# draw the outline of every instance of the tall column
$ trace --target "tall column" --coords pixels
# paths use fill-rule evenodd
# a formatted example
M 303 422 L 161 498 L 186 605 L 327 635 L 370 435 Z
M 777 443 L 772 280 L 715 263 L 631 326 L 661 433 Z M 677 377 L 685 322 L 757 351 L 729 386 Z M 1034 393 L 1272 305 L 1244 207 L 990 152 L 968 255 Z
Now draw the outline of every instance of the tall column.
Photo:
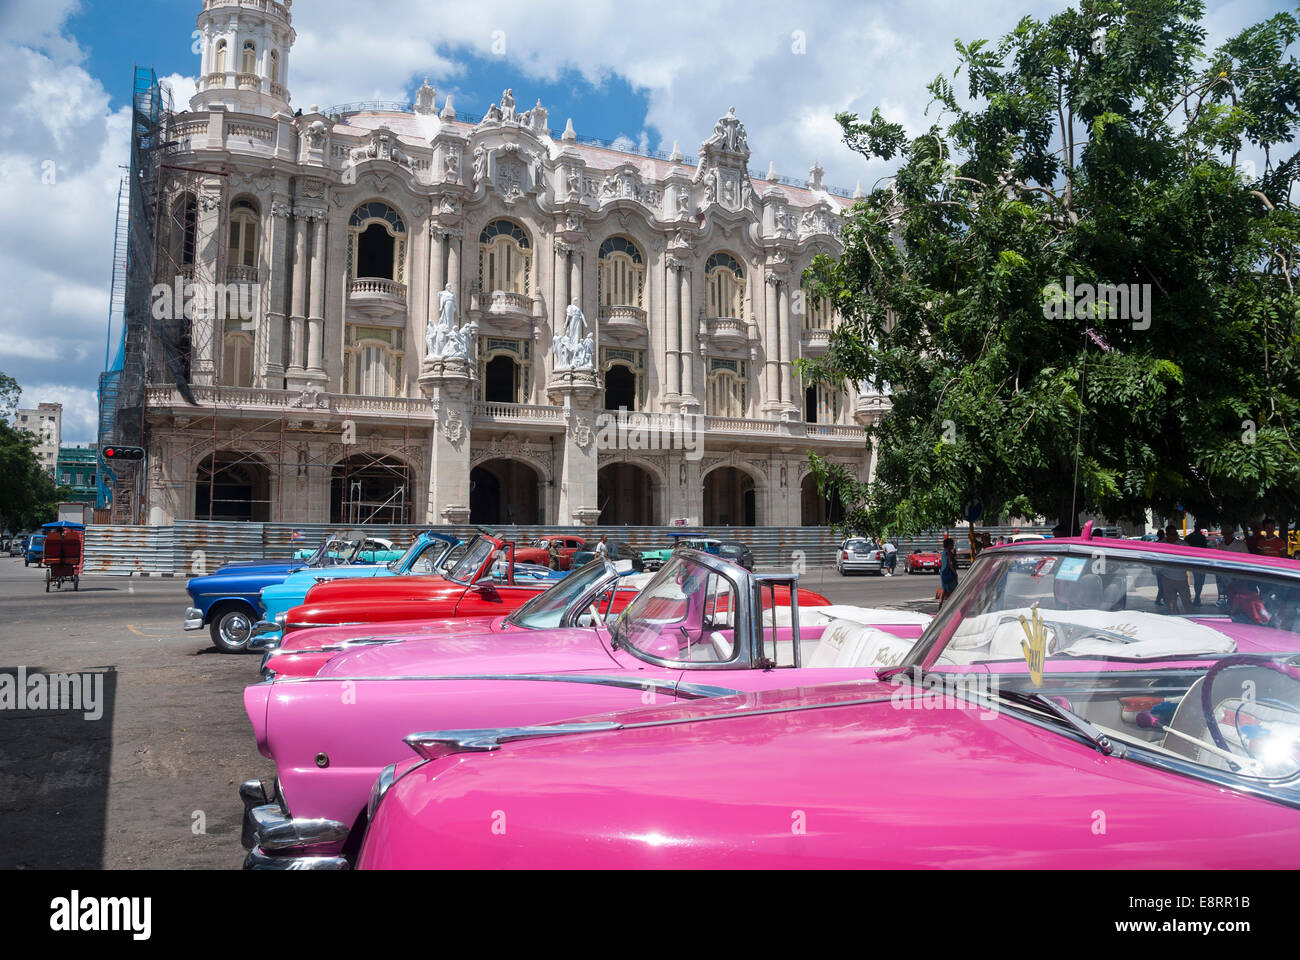
M 571 252 L 570 265 L 570 271 L 569 292 L 565 302 L 566 306 L 573 297 L 577 297 L 579 301 L 579 306 L 585 309 L 583 301 L 582 266 L 581 250 L 575 249 Z
M 598 391 L 598 383 L 594 372 L 582 370 L 566 370 L 554 376 L 547 389 L 550 400 L 563 407 L 566 429 L 563 441 L 557 523 L 568 525 L 595 525 L 601 513 L 598 501 L 598 452 L 595 434 L 595 397 Z
M 681 356 L 682 350 L 680 308 L 680 279 L 678 275 L 681 266 L 680 261 L 670 257 L 667 261 L 665 274 L 666 328 L 666 368 L 665 399 L 672 403 L 678 401 L 681 393 Z
M 435 224 L 431 230 L 431 245 L 429 269 L 429 291 L 426 324 L 431 326 L 436 324 L 439 316 L 439 295 L 447 281 L 446 276 L 446 257 L 447 243 L 444 231 Z
M 201 291 L 213 290 L 217 282 L 224 282 L 226 278 L 216 275 L 221 249 L 227 239 L 223 236 L 221 212 L 224 202 L 220 183 L 208 181 L 201 184 L 199 196 L 194 249 L 193 280 Z M 190 324 L 191 348 L 191 382 L 198 384 L 212 384 L 218 380 L 215 360 L 216 346 L 224 333 L 224 320 L 218 316 L 215 303 L 204 297 L 197 302 Z
M 781 402 L 788 408 L 795 406 L 793 398 L 793 378 L 790 312 L 790 285 L 788 280 L 782 280 L 778 293 L 778 316 L 780 351 Z
M 687 266 L 680 271 L 681 320 L 680 324 L 682 381 L 681 386 L 682 400 L 683 404 L 699 404 L 695 391 L 695 362 L 696 322 L 691 289 L 691 268 Z
M 763 405 L 766 410 L 774 410 L 780 401 L 780 343 L 777 329 L 779 276 L 768 272 L 765 277 L 766 296 L 765 301 L 763 349 L 764 353 L 763 384 Z
M 323 315 L 326 274 L 326 247 L 327 225 L 325 213 L 313 215 L 309 310 L 307 321 L 307 373 L 314 378 L 324 381 L 323 352 L 324 322 Z
M 305 372 L 304 357 L 304 338 L 306 285 L 308 266 L 307 262 L 308 252 L 307 220 L 302 215 L 295 215 L 294 226 L 294 243 L 290 314 L 290 363 L 287 375 L 300 381 Z
M 286 314 L 286 278 L 288 263 L 287 258 L 290 206 L 287 202 L 275 201 L 271 205 L 271 215 L 267 220 L 270 237 L 270 260 L 265 280 L 269 285 L 269 309 L 258 335 L 263 341 L 258 352 L 263 364 L 260 374 L 260 385 L 274 389 L 283 387 L 284 368 L 284 345 Z
M 462 232 L 461 228 L 448 229 L 446 244 L 446 277 L 444 284 L 451 283 L 451 291 L 456 295 L 458 305 L 464 302 L 461 295 L 461 256 Z

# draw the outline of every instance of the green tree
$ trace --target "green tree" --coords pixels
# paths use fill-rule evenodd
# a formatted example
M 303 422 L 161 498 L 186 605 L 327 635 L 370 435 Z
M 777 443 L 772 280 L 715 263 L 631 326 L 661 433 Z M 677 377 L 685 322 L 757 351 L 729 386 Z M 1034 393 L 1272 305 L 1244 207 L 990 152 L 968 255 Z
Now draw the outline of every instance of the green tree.
M 1300 161 L 1292 147 L 1300 101 L 1300 67 L 1288 50 L 1300 34 L 1300 19 L 1280 12 L 1206 55 L 1200 0 L 1110 0 L 1063 11 L 1042 22 L 1027 17 L 998 42 L 956 43 L 956 71 L 929 84 L 939 121 L 915 138 L 880 116 L 838 115 L 846 144 L 866 157 L 898 163 L 897 174 L 879 185 L 846 216 L 843 256 L 816 258 L 808 276 L 812 296 L 830 298 L 844 320 L 822 360 L 801 362 L 809 379 L 867 381 L 892 392 L 893 410 L 869 432 L 881 449 L 874 483 L 862 484 L 813 455 L 819 483 L 840 493 L 850 528 L 904 534 L 954 521 L 966 500 L 979 496 L 990 515 L 1042 515 L 1074 525 L 1083 510 L 1121 519 L 1184 508 L 1207 520 L 1300 516 L 1300 455 L 1295 448 L 1300 371 L 1296 289 L 1300 221 L 1290 200 Z M 965 72 L 967 91 L 960 97 L 952 81 Z M 1255 170 L 1243 161 L 1246 154 L 1263 158 Z
M 22 390 L 16 380 L 0 371 L 0 528 L 6 528 L 15 533 L 35 529 L 41 524 L 55 519 L 57 503 L 70 498 L 73 491 L 66 486 L 58 486 L 40 464 L 34 449 L 39 438 L 31 432 L 19 429 L 10 422 L 19 402 Z

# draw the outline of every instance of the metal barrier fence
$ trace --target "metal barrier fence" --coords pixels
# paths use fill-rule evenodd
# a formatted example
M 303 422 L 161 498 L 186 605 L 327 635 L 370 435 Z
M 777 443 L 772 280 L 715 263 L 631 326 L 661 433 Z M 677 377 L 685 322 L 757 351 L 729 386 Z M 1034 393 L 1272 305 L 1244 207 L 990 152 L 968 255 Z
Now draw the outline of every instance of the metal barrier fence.
M 204 521 L 177 521 L 174 525 L 153 527 L 92 524 L 87 528 L 85 574 L 192 576 L 211 572 L 228 563 L 256 561 L 265 558 L 290 558 L 297 550 L 314 549 L 329 532 L 363 532 L 368 536 L 388 539 L 403 549 L 427 526 L 371 524 L 355 528 L 340 524 L 302 524 Z M 522 544 L 541 537 L 570 535 L 598 540 L 602 533 L 639 551 L 669 546 L 674 532 L 737 541 L 749 546 L 759 567 L 789 567 L 799 558 L 808 567 L 831 565 L 842 535 L 830 527 L 672 527 L 496 525 L 493 529 L 502 536 Z M 936 551 L 944 532 L 897 540 L 901 555 L 916 549 Z M 1046 527 L 1018 526 L 976 527 L 993 539 L 1013 533 L 1046 533 Z M 439 526 L 432 529 L 465 537 L 474 534 L 475 526 Z M 966 543 L 965 527 L 954 527 L 949 531 L 961 550 Z

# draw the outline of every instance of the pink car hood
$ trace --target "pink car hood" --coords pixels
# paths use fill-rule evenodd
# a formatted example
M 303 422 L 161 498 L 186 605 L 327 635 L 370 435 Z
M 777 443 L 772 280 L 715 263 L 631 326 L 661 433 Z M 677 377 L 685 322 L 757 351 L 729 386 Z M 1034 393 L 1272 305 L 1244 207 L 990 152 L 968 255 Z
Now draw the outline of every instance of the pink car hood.
M 619 667 L 593 628 L 567 628 L 548 630 L 509 628 L 505 632 L 449 633 L 445 635 L 411 638 L 399 643 L 368 645 L 342 652 L 331 659 L 316 675 L 323 679 L 362 677 L 399 677 L 547 673 L 597 670 L 610 671 Z M 487 625 L 481 622 L 477 630 L 483 631 Z
M 793 691 L 774 691 L 619 714 L 620 723 L 696 718 L 692 721 L 508 743 L 494 752 L 455 754 L 414 769 L 389 791 L 367 835 L 360 862 L 361 867 L 530 868 L 692 867 L 900 868 L 1187 868 L 1293 867 L 1300 854 L 1300 811 L 1113 756 L 1012 715 L 969 709 L 929 709 L 888 683 L 868 682 L 822 687 L 810 698 Z M 506 810 L 509 830 L 463 830 L 460 825 L 484 819 L 483 810 Z M 813 709 L 766 712 L 782 704 Z
M 281 652 L 312 650 L 362 639 L 381 637 L 399 638 L 475 634 L 497 629 L 505 616 L 433 619 L 422 621 L 402 621 L 387 623 L 383 622 L 306 628 L 293 631 L 285 635 L 276 651 Z

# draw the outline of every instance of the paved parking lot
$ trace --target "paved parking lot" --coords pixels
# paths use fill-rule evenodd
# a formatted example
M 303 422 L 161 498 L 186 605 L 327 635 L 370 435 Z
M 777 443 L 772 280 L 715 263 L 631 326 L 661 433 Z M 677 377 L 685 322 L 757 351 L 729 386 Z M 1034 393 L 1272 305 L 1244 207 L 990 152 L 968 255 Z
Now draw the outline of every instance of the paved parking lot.
M 83 577 L 78 591 L 45 592 L 43 572 L 16 559 L 0 558 L 0 673 L 96 673 L 102 675 L 102 717 L 88 720 L 85 711 L 0 709 L 0 868 L 237 868 L 243 860 L 237 784 L 251 777 L 271 777 L 274 765 L 257 753 L 242 705 L 243 686 L 258 680 L 259 657 L 220 655 L 205 633 L 187 633 L 180 627 L 187 601 L 182 578 Z M 802 583 L 837 602 L 934 610 L 935 577 L 839 577 L 830 568 L 813 568 L 803 576 Z

